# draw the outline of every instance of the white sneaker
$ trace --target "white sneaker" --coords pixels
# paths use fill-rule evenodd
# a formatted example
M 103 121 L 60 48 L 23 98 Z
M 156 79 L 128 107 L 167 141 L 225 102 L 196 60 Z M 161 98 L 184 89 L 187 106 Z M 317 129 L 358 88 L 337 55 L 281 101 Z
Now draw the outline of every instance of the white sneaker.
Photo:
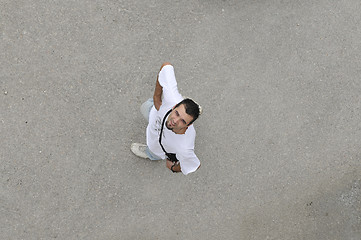
M 146 153 L 147 145 L 142 144 L 138 143 L 132 143 L 131 146 L 131 151 L 137 156 L 143 158 L 149 158 L 147 154 Z

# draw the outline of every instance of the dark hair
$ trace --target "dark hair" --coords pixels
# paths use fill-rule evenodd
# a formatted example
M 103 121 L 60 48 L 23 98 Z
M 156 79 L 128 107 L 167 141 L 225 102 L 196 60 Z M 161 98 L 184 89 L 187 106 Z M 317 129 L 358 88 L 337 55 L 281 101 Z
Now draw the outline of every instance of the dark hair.
M 185 108 L 185 112 L 189 115 L 193 117 L 193 119 L 188 125 L 188 126 L 190 125 L 199 117 L 200 113 L 200 109 L 199 105 L 192 100 L 192 99 L 187 98 L 185 99 L 184 99 L 175 106 L 175 108 L 183 104 Z

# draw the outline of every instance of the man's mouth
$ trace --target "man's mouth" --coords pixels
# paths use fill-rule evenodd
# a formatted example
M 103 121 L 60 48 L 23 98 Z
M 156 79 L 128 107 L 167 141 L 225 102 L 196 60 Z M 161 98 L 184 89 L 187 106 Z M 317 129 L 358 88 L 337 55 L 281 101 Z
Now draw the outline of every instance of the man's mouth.
M 172 121 L 171 119 L 169 122 L 169 127 L 174 127 L 175 125 Z

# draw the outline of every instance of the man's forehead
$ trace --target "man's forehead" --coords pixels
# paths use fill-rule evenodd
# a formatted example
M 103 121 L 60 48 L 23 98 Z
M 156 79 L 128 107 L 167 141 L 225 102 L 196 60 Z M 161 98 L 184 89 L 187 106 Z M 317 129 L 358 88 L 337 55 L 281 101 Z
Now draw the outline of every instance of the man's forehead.
M 179 106 L 174 109 L 176 110 L 180 113 L 183 113 L 188 115 L 185 110 L 185 108 L 184 104 L 180 104 Z
M 175 108 L 176 112 L 177 110 L 178 112 L 181 116 L 182 117 L 188 122 L 186 123 L 192 122 L 190 121 L 194 118 L 192 116 L 186 113 L 184 104 L 180 104 L 179 106 Z

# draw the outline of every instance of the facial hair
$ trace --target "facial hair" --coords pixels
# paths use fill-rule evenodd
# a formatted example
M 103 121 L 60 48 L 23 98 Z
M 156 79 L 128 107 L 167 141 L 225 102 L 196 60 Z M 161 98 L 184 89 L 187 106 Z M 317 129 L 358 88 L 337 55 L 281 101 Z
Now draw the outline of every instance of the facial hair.
M 165 123 L 165 124 L 168 130 L 174 131 L 173 130 L 173 128 L 168 127 L 168 122 Z

